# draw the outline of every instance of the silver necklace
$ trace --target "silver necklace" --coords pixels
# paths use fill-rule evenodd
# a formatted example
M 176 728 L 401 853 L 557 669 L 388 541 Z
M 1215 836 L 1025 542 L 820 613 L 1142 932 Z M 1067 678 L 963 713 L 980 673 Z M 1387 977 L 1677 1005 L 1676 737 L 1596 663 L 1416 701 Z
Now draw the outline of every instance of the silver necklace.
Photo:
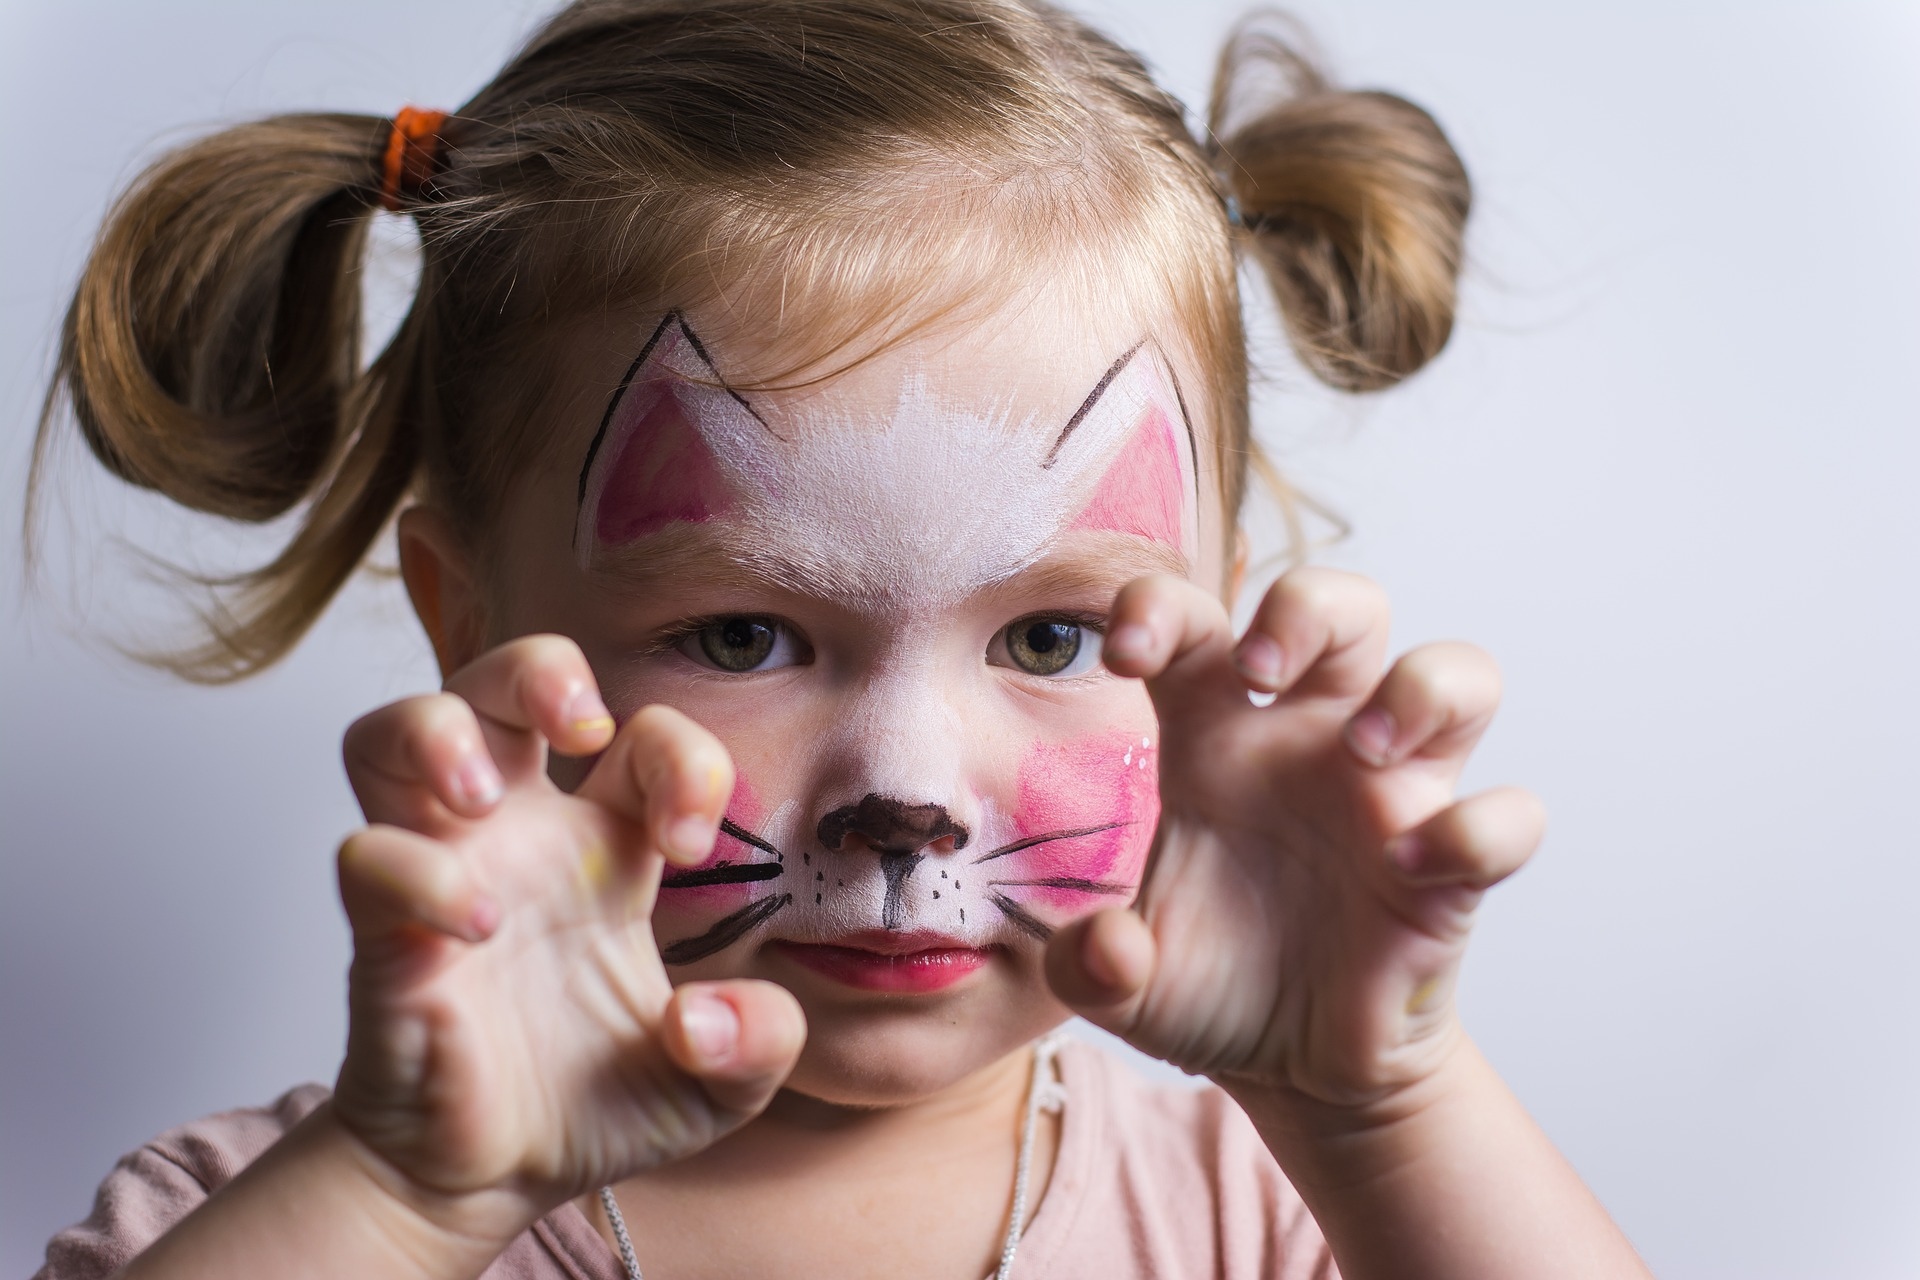
M 1061 1038 L 1055 1033 L 1035 1043 L 1033 1069 L 1024 1109 L 1009 1223 L 994 1280 L 1009 1280 L 1015 1255 L 1027 1222 L 1027 1203 L 1032 1159 L 1040 1112 L 1057 1112 L 1064 1104 L 1066 1094 L 1054 1068 Z M 603 1187 L 598 1194 L 616 1240 L 627 1280 L 643 1280 L 632 1241 L 611 1187 Z

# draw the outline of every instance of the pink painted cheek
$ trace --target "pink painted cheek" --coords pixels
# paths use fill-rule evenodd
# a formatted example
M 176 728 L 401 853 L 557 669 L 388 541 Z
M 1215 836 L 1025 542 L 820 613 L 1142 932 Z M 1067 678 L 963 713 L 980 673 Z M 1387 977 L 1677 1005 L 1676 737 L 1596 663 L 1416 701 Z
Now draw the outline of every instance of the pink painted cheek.
M 671 389 L 657 382 L 645 388 L 634 387 L 637 418 L 614 437 L 622 441 L 619 455 L 611 460 L 608 479 L 600 495 L 594 526 L 597 539 L 606 546 L 628 543 L 676 522 L 701 523 L 724 513 L 730 505 L 730 493 L 714 457 Z
M 718 835 L 712 854 L 702 863 L 690 868 L 669 868 L 664 877 L 661 889 L 662 904 L 671 903 L 674 908 L 704 912 L 713 907 L 733 909 L 765 890 L 766 882 L 752 882 L 675 886 L 670 882 L 683 878 L 697 879 L 701 873 L 728 866 L 772 862 L 773 856 L 723 831 Z M 726 818 L 745 831 L 755 834 L 762 829 L 770 811 L 761 803 L 745 778 L 739 778 L 726 810 Z
M 1179 449 L 1171 418 L 1158 405 L 1149 409 L 1125 447 L 1109 466 L 1090 500 L 1068 528 L 1112 531 L 1135 535 L 1177 547 L 1183 542 L 1183 493 Z
M 1040 743 L 1030 750 L 1020 766 L 1015 825 L 1018 839 L 1097 828 L 1089 834 L 1045 841 L 995 861 L 993 882 L 1017 899 L 1069 913 L 1084 912 L 1102 903 L 1125 903 L 1139 884 L 1159 814 L 1157 751 L 1145 736 L 1116 731 L 1061 743 Z

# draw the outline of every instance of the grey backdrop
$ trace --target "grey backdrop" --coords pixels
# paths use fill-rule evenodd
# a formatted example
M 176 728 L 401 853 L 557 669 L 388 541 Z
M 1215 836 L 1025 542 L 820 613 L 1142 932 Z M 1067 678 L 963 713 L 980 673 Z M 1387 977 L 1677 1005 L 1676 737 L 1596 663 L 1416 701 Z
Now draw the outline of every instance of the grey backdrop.
M 1920 1096 L 1916 1096 L 1915 785 L 1920 334 L 1920 17 L 1908 3 L 1522 5 L 1321 0 L 1301 8 L 1348 79 L 1398 88 L 1436 111 L 1471 164 L 1480 194 L 1462 328 L 1440 364 L 1405 389 L 1356 404 L 1315 392 L 1269 347 L 1262 430 L 1298 480 L 1353 521 L 1354 536 L 1321 558 L 1378 576 L 1397 599 L 1399 644 L 1459 635 L 1487 645 L 1506 665 L 1510 702 L 1469 780 L 1532 785 L 1555 815 L 1545 850 L 1487 906 L 1462 996 L 1472 1031 L 1664 1277 L 1920 1276 Z M 262 543 L 190 527 L 70 466 L 61 471 L 46 590 L 24 594 L 13 518 L 0 528 L 0 1275 L 24 1275 L 118 1154 L 169 1124 L 331 1074 L 341 1042 L 344 935 L 330 886 L 330 851 L 355 816 L 335 755 L 340 729 L 363 709 L 432 681 L 422 642 L 390 580 L 360 582 L 290 663 L 235 690 L 184 689 L 113 656 L 111 635 L 156 635 L 163 602 L 106 532 L 224 564 Z M 0 446 L 0 492 L 18 496 L 51 330 L 107 199 L 155 146 L 217 122 L 283 108 L 458 104 L 542 10 L 526 0 L 124 3 L 10 0 L 0 7 Z M 1235 3 L 1111 1 L 1092 9 L 1196 102 Z M 390 314 L 397 267 L 388 255 L 371 274 Z

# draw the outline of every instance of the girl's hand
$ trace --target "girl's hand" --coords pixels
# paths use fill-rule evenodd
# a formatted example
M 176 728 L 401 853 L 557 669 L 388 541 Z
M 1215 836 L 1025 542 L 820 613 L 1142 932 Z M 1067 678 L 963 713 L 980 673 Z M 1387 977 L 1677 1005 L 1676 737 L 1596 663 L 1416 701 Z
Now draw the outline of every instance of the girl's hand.
M 348 1048 L 332 1105 L 340 1120 L 418 1197 L 489 1202 L 509 1236 L 568 1197 L 699 1150 L 761 1110 L 790 1070 L 806 1034 L 799 1006 L 783 989 L 755 980 L 669 985 L 648 921 L 664 861 L 694 865 L 707 856 L 735 776 L 720 742 L 677 712 L 655 706 L 638 712 L 617 734 L 584 657 L 570 640 L 540 635 L 493 650 L 448 680 L 445 694 L 402 700 L 355 723 L 344 740 L 348 775 L 371 825 L 339 850 L 340 889 L 354 935 Z M 571 756 L 604 752 L 575 794 L 564 794 L 546 775 L 548 745 Z
M 1541 838 L 1543 810 L 1531 794 L 1507 787 L 1456 801 L 1453 790 L 1465 761 L 1496 710 L 1500 679 L 1490 657 L 1466 644 L 1433 644 L 1407 653 L 1384 675 L 1388 608 L 1378 587 L 1353 575 L 1312 568 L 1293 571 L 1274 584 L 1237 648 L 1223 606 L 1193 584 L 1167 577 L 1141 579 L 1119 593 L 1104 651 L 1112 671 L 1145 678 L 1161 724 L 1161 819 L 1142 889 L 1134 908 L 1103 911 L 1061 931 L 1048 952 L 1049 977 L 1066 1002 L 1145 1051 L 1243 1092 L 1250 1088 L 1356 1114 L 1390 1115 L 1392 1099 L 1439 1072 L 1461 1039 L 1451 994 L 1476 906 L 1484 890 L 1521 866 Z M 1248 692 L 1278 694 L 1270 707 L 1252 706 Z

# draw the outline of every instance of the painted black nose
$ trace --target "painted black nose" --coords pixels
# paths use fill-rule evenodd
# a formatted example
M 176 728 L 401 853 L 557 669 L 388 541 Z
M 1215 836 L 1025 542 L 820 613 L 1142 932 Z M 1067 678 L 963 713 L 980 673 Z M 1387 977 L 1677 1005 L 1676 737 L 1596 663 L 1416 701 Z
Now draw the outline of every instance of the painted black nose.
M 856 804 L 846 805 L 825 814 L 817 823 L 816 834 L 821 844 L 829 850 L 840 850 L 849 835 L 858 835 L 876 852 L 895 855 L 916 854 L 937 841 L 951 836 L 955 850 L 964 849 L 970 836 L 966 827 L 952 817 L 945 807 L 936 803 L 911 804 L 892 797 L 869 793 Z

